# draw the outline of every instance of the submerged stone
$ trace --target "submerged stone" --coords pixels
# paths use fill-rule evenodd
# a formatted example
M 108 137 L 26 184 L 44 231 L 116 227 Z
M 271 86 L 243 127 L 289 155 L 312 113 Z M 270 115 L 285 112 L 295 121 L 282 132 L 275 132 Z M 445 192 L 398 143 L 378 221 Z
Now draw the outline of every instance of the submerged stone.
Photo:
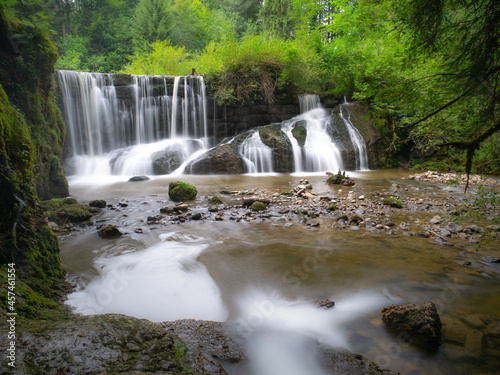
M 99 237 L 107 239 L 120 238 L 123 234 L 116 226 L 112 225 L 107 225 L 99 230 L 98 233 Z
M 129 182 L 134 182 L 150 180 L 151 179 L 147 176 L 134 176 L 129 179 Z
M 421 306 L 416 306 L 415 304 L 397 305 L 392 305 L 382 309 L 382 319 L 386 327 L 401 339 L 414 345 L 426 350 L 432 351 L 436 350 L 441 343 L 441 333 L 442 325 L 436 307 L 434 303 L 427 303 Z

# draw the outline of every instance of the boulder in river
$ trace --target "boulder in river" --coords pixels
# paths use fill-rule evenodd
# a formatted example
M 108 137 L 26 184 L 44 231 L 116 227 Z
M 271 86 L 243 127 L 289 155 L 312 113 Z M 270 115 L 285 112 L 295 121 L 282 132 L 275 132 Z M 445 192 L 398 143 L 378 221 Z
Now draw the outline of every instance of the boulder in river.
M 382 309 L 382 320 L 387 328 L 401 339 L 423 349 L 430 351 L 435 351 L 441 343 L 441 334 L 442 326 L 438 312 L 434 303 L 427 303 L 421 306 L 418 306 L 414 304 L 394 305 L 389 306 Z
M 151 179 L 147 176 L 135 176 L 131 177 L 128 181 L 130 182 L 134 182 L 150 180 Z
M 181 181 L 177 181 L 169 183 L 169 198 L 176 202 L 191 200 L 195 200 L 197 193 L 197 188 L 191 184 Z
M 98 233 L 99 237 L 107 239 L 119 238 L 124 234 L 115 226 L 111 225 L 107 225 L 99 230 Z

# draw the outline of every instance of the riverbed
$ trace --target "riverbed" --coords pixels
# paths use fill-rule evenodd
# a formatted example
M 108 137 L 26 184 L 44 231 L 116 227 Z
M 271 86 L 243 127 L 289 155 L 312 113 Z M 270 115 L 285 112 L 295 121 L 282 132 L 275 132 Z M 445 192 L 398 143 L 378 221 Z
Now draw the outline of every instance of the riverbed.
M 443 202 L 442 206 L 431 205 L 426 210 L 394 209 L 371 213 L 368 208 L 361 214 L 374 220 L 391 219 L 395 228 L 419 228 L 450 205 L 467 202 L 472 197 L 459 186 L 402 179 L 410 174 L 404 170 L 349 172 L 356 182 L 354 186 L 327 185 L 325 174 L 302 175 L 158 176 L 146 181 L 128 182 L 128 177 L 116 176 L 69 177 L 71 195 L 83 204 L 95 199 L 104 199 L 109 206 L 92 218 L 93 223 L 61 237 L 61 259 L 69 280 L 77 286 L 66 302 L 81 314 L 121 313 L 157 322 L 180 319 L 200 319 L 224 322 L 245 342 L 251 364 L 244 370 L 254 374 L 325 374 L 324 370 L 315 362 L 315 345 L 347 348 L 385 367 L 406 374 L 446 374 L 495 373 L 500 365 L 499 337 L 500 305 L 500 264 L 487 261 L 500 255 L 499 240 L 477 242 L 476 238 L 438 241 L 435 237 L 411 235 L 401 229 L 371 231 L 356 225 L 338 226 L 337 217 L 326 215 L 312 218 L 279 209 L 287 205 L 285 199 L 262 214 L 245 216 L 240 210 L 223 208 L 241 205 L 242 198 L 253 193 L 271 195 L 293 189 L 305 178 L 312 186 L 312 194 L 329 200 L 376 198 L 380 192 L 391 191 L 404 202 L 427 198 Z M 383 327 L 380 308 L 397 303 L 423 303 L 432 301 L 436 304 L 444 327 L 443 343 L 437 353 L 429 354 L 398 340 Z M 168 199 L 168 183 L 176 180 L 186 181 L 198 187 L 198 199 L 190 204 L 191 211 L 206 213 L 209 206 L 206 197 L 219 194 L 224 204 L 219 213 L 197 220 L 178 221 L 167 217 L 154 222 L 148 219 L 159 214 L 160 208 L 174 204 Z M 117 239 L 101 239 L 95 229 L 106 224 L 116 225 L 125 235 Z M 318 308 L 317 301 L 326 299 L 336 302 L 332 309 Z M 468 219 L 472 224 L 487 225 L 487 221 Z M 243 369 L 231 367 L 235 374 Z

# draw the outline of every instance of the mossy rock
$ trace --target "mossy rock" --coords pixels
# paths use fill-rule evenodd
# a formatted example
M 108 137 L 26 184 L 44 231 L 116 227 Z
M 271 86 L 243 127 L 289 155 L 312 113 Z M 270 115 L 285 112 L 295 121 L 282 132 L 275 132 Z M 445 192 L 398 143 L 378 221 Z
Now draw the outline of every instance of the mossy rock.
M 88 220 L 92 217 L 92 213 L 90 212 L 89 207 L 85 205 L 75 204 L 64 204 L 53 211 L 48 211 L 48 216 L 50 220 L 60 224 L 67 222 L 77 223 L 82 222 Z
M 330 211 L 334 211 L 338 209 L 336 208 L 338 208 L 336 204 L 330 204 L 332 205 L 328 206 L 327 210 Z
M 360 215 L 354 214 L 356 215 L 352 215 L 350 219 L 350 222 L 358 224 L 356 223 L 358 223 L 362 221 L 363 221 L 363 217 L 360 216 Z
M 256 211 L 262 211 L 266 210 L 267 206 L 264 203 L 257 201 L 253 203 L 252 204 L 250 207 L 251 210 Z
M 288 190 L 283 190 L 281 193 L 281 195 L 288 196 L 292 196 L 295 194 L 292 191 Z
M 107 225 L 99 230 L 98 232 L 98 236 L 105 239 L 112 239 L 121 237 L 123 234 L 116 226 L 112 225 Z
M 329 176 L 326 182 L 330 185 L 337 184 L 341 184 L 341 183 L 344 178 L 341 174 L 335 174 L 337 175 L 333 175 Z
M 297 141 L 300 146 L 304 146 L 307 135 L 307 131 L 305 127 L 300 125 L 296 125 L 292 130 L 292 133 L 294 137 Z
M 107 203 L 105 200 L 93 200 L 89 202 L 89 207 L 101 208 L 105 208 Z
M 389 197 L 391 198 L 384 198 L 382 202 L 384 205 L 388 205 L 395 208 L 399 208 L 399 209 L 403 207 L 403 202 L 395 198 Z
M 214 205 L 218 205 L 223 204 L 223 202 L 220 197 L 216 196 L 212 196 L 214 197 L 209 198 L 208 202 L 210 203 L 208 204 Z
M 190 184 L 182 181 L 178 181 L 169 183 L 169 196 L 172 200 L 177 202 L 189 200 L 195 200 L 197 193 L 197 188 Z
M 202 218 L 202 214 L 198 212 L 199 213 L 194 213 L 194 214 L 190 216 L 191 220 L 196 220 L 194 221 L 201 220 Z

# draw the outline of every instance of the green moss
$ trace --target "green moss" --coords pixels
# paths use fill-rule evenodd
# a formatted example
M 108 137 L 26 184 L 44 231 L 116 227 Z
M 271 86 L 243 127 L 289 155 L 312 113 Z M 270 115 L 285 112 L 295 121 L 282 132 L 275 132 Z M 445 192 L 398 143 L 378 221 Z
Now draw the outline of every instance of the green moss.
M 294 137 L 297 141 L 300 146 L 304 146 L 307 135 L 307 131 L 305 127 L 300 125 L 296 125 L 292 130 L 292 133 Z
M 382 202 L 384 205 L 388 205 L 395 208 L 402 208 L 403 206 L 403 202 L 395 198 L 388 197 L 390 198 L 384 198 Z
M 209 198 L 208 203 L 214 205 L 218 205 L 223 204 L 223 202 L 220 197 L 216 196 L 212 196 L 214 197 Z
M 292 191 L 288 190 L 283 190 L 281 193 L 281 195 L 289 196 L 293 196 L 295 194 Z
M 256 211 L 262 211 L 266 210 L 267 206 L 262 202 L 257 201 L 253 203 L 252 204 L 250 207 L 251 210 Z
M 333 175 L 329 176 L 326 182 L 330 185 L 337 184 L 341 184 L 342 181 L 344 177 L 340 174 L 335 174 L 337 175 Z
M 182 181 L 178 181 L 169 183 L 169 196 L 173 201 L 180 202 L 178 201 L 194 200 L 197 194 L 197 190 L 194 186 Z
M 92 215 L 88 205 L 79 205 L 75 198 L 54 198 L 54 199 L 41 202 L 41 205 L 47 216 L 50 220 L 58 224 L 63 224 L 67 222 L 72 222 L 76 223 L 85 221 L 90 219 Z
M 124 234 L 115 226 L 111 225 L 107 225 L 99 230 L 98 232 L 98 236 L 102 238 L 109 239 L 118 238 L 122 236 Z
M 335 204 L 330 204 L 332 205 L 328 206 L 327 210 L 330 211 L 335 211 L 337 209 L 337 205 Z

